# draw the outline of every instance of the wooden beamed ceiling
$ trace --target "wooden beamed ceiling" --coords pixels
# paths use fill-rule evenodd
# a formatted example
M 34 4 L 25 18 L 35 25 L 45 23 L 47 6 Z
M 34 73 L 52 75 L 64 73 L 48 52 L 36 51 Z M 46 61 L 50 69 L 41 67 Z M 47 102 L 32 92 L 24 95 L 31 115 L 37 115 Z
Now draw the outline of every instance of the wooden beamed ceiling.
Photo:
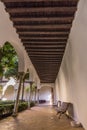
M 75 13 L 77 6 L 77 4 L 78 0 L 3 0 L 1 1 L 5 4 L 6 10 L 9 14 L 17 33 L 19 34 L 19 37 L 23 43 L 28 54 L 39 76 L 42 83 L 54 83 L 60 67 L 65 49 L 69 35 L 71 27 L 72 27 L 72 23 Z

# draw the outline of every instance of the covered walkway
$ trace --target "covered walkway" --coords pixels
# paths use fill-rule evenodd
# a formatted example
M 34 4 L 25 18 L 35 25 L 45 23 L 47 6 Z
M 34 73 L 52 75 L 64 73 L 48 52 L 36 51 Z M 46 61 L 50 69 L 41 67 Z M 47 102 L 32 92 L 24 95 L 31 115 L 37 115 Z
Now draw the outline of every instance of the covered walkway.
M 23 87 L 21 82 L 23 78 L 25 73 L 29 70 L 29 74 L 30 92 L 32 87 L 32 83 L 35 83 L 37 90 L 37 101 L 44 99 L 38 94 L 41 92 L 40 89 L 50 86 L 51 97 L 52 103 L 57 104 L 55 103 L 59 100 L 63 102 L 70 102 L 73 106 L 73 111 L 74 115 L 72 115 L 73 119 L 81 123 L 86 130 L 87 130 L 87 100 L 86 102 L 87 96 L 87 56 L 86 58 L 87 52 L 87 0 L 1 0 L 0 3 L 0 43 L 0 47 L 3 47 L 4 43 L 9 42 L 15 49 L 17 53 L 18 57 L 18 71 L 20 75 L 20 80 L 18 88 L 17 95 L 14 112 L 14 116 L 17 116 L 17 111 L 18 101 L 21 95 L 21 90 Z M 6 119 L 0 121 L 0 130 L 38 130 L 69 130 L 80 130 L 80 128 L 75 128 L 71 127 L 69 120 L 64 117 L 59 121 L 55 115 L 55 111 L 50 108 L 42 106 L 43 107 L 34 107 L 31 111 L 27 110 L 19 114 L 17 118 L 10 117 Z
M 34 107 L 30 110 L 27 110 L 19 114 L 19 116 L 17 118 L 9 117 L 5 119 L 0 121 L 0 130 L 83 130 L 83 128 L 75 128 L 71 127 L 70 122 L 71 121 L 64 116 L 61 117 L 61 119 L 58 119 L 56 115 L 54 114 L 56 114 L 54 109 L 51 106 L 49 107 L 45 105 L 46 106 L 42 106 Z

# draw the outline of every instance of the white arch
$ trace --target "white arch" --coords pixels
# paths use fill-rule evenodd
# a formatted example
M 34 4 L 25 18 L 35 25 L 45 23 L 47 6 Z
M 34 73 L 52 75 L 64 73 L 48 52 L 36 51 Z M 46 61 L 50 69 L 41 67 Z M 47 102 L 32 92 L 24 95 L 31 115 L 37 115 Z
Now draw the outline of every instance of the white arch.
M 15 49 L 17 53 L 19 60 L 19 72 L 24 72 L 22 71 L 26 72 L 26 71 L 29 67 L 29 70 L 31 70 L 30 66 L 32 66 L 33 70 L 33 75 L 35 75 L 38 79 L 39 81 L 39 78 L 35 69 L 32 63 L 31 62 L 30 58 L 28 56 L 27 52 L 26 52 L 24 47 L 17 33 L 16 34 L 16 30 L 13 26 L 13 24 L 9 17 L 9 14 L 5 11 L 5 7 L 3 3 L 0 1 L 0 19 L 1 17 L 0 22 L 0 46 L 3 46 L 6 41 L 9 41 L 11 44 Z
M 3 3 L 1 1 L 0 3 L 0 19 L 1 17 L 0 22 L 0 27 L 1 25 L 0 32 L 0 45 L 3 46 L 6 41 L 10 42 L 11 44 L 15 49 L 17 53 L 19 60 L 19 66 L 20 70 L 18 71 L 24 70 L 24 48 L 22 44 L 20 39 L 19 38 L 17 32 L 16 34 L 16 30 L 13 26 L 13 24 L 9 18 L 9 14 L 5 11 L 5 7 Z
M 20 46 L 16 43 L 11 42 L 13 41 L 8 41 L 14 48 L 17 54 L 18 58 L 18 68 L 19 72 L 25 71 L 24 70 L 25 63 L 24 56 L 24 49 L 20 44 Z M 3 46 L 4 46 L 4 45 L 3 44 Z

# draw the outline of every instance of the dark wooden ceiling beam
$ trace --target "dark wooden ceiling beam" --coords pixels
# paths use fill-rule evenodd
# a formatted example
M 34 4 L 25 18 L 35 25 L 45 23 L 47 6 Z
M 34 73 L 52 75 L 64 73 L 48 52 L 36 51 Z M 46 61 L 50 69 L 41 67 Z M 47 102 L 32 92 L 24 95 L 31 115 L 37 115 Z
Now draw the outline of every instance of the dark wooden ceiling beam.
M 51 64 L 49 63 L 45 63 L 47 64 L 46 67 L 44 63 L 42 67 L 41 64 L 41 63 L 36 64 L 38 63 L 34 63 L 36 69 L 37 68 L 37 70 L 43 69 L 41 70 L 45 69 L 43 70 L 48 70 L 48 71 L 52 69 L 52 67 L 54 67 L 58 68 L 59 66 L 57 62 L 57 64 L 55 63 Z M 36 67 L 38 66 L 36 65 L 40 66 L 41 67 Z M 61 63 L 60 61 L 59 64 Z
M 57 72 L 55 72 L 58 71 L 59 70 L 54 71 L 54 73 L 50 71 L 48 72 L 50 73 L 41 73 L 44 71 L 38 72 L 40 76 L 46 78 L 46 77 L 44 76 L 48 76 L 47 79 L 49 77 L 53 77 L 57 75 Z
M 41 77 L 46 78 L 46 76 L 48 76 L 47 79 L 49 77 L 53 77 L 57 75 L 57 74 L 54 73 L 57 71 L 57 70 L 53 73 L 48 73 L 50 74 L 46 73 L 38 72 L 40 76 Z
M 48 83 L 46 84 L 51 83 L 55 83 L 55 80 L 45 81 L 47 80 L 40 80 L 41 83 Z
M 52 62 L 52 61 L 56 63 L 61 62 L 62 59 L 54 59 L 56 60 L 50 59 L 51 60 L 47 59 L 47 60 L 44 59 L 40 60 L 42 59 L 38 59 L 36 60 L 31 58 L 32 61 L 35 62 L 33 61 L 38 62 L 45 63 L 46 62 L 50 62 L 48 63 Z
M 68 34 L 44 34 L 46 33 L 42 34 L 36 34 L 38 33 L 34 34 L 25 34 L 23 33 L 18 35 L 21 37 L 19 38 L 26 37 L 34 38 L 39 37 L 37 38 L 42 37 L 40 38 L 49 37 L 68 37 Z
M 62 55 L 61 57 L 38 57 L 30 56 L 31 59 L 40 60 L 53 60 L 62 59 Z
M 27 12 L 23 13 L 10 13 L 10 15 L 13 19 L 14 17 L 17 18 L 22 18 L 23 16 L 23 18 L 27 17 L 28 19 L 28 17 L 33 18 L 37 18 L 50 17 L 52 18 L 57 17 L 74 17 L 74 12 L 70 11 L 72 12 L 67 12 L 63 11 L 65 12 L 58 11 L 52 12 L 53 11 L 47 12 L 43 12 L 45 11 L 41 12 L 31 12 L 25 13 Z
M 52 77 L 56 77 L 58 70 L 54 71 L 54 73 L 53 73 L 49 71 L 47 72 L 49 73 L 43 73 L 43 69 L 41 72 L 38 72 L 39 76 L 45 78 L 46 78 L 47 75 L 47 79 L 50 79 Z M 57 71 L 57 72 L 56 73 L 56 71 Z
M 26 27 L 27 28 L 22 27 L 20 28 L 19 26 L 17 29 L 16 27 L 18 34 L 19 32 L 19 34 L 23 32 L 24 33 L 33 33 L 31 32 L 36 33 L 40 33 L 38 34 L 45 33 L 60 33 L 60 34 L 65 32 L 66 34 L 68 32 L 69 34 L 70 28 L 71 27 L 67 27 L 55 28 L 31 28 L 33 29 Z
M 38 62 L 42 63 L 46 63 L 46 62 L 50 63 L 54 62 L 55 63 L 61 62 L 62 59 L 49 60 L 45 60 L 41 59 L 43 60 L 39 59 L 35 60 L 37 59 L 32 59 L 32 58 L 30 59 L 36 63 L 37 62 L 38 64 Z
M 56 66 L 56 68 L 53 72 L 52 70 L 51 72 L 52 68 L 48 69 L 50 68 L 38 68 L 40 69 L 37 68 L 38 71 L 36 71 L 40 74 L 41 72 L 42 74 L 42 75 L 46 73 L 48 73 L 50 75 L 54 73 L 56 75 L 58 71 L 59 66 Z M 44 72 L 42 71 L 45 70 Z M 44 73 L 42 73 L 42 72 L 43 72 Z
M 38 68 L 36 67 L 37 70 L 38 70 L 38 73 L 42 73 L 43 72 L 43 75 L 44 73 L 48 73 L 48 74 L 50 73 L 50 74 L 53 73 L 56 74 L 58 71 L 59 66 L 55 66 L 57 68 L 54 71 L 51 71 L 52 70 L 52 68 L 49 69 L 49 68 L 45 68 L 44 66 L 43 68 Z M 43 70 L 46 70 L 43 72 Z M 49 73 L 48 72 L 49 72 Z
M 37 67 L 35 68 L 39 71 L 37 72 L 40 73 L 44 70 L 46 70 L 42 73 L 45 74 L 43 73 L 48 73 L 49 71 L 50 75 L 52 73 L 56 74 L 59 67 L 60 66 L 54 66 L 57 68 L 53 70 L 55 71 L 52 71 L 51 72 L 52 68 L 48 69 L 50 68 L 44 68 L 46 67 L 41 68 L 37 68 Z
M 32 51 L 30 50 L 35 51 L 41 51 L 39 50 L 43 51 L 44 50 L 51 51 L 55 50 L 56 51 L 61 50 L 65 50 L 65 47 L 59 47 L 57 46 L 53 47 L 55 46 L 51 47 L 45 47 L 47 46 L 40 47 L 42 46 L 38 47 L 34 46 L 35 47 L 25 47 L 27 51 L 28 50 Z
M 38 69 L 39 71 L 38 70 L 39 75 L 43 75 L 47 73 L 50 75 L 55 74 L 56 75 L 58 71 L 58 66 L 57 69 L 53 71 L 51 71 L 52 67 L 50 70 L 46 69 L 46 68 Z M 43 71 L 45 69 L 44 73 Z M 42 72 L 43 72 L 43 73 L 42 73 Z
M 49 68 L 45 68 L 46 67 L 40 68 L 38 69 L 38 73 L 42 72 L 44 68 L 44 71 L 42 74 L 47 73 L 49 74 L 50 72 L 50 74 L 53 73 L 55 74 L 55 71 L 57 74 L 58 67 L 58 65 L 55 70 L 54 68 L 54 72 L 51 67 Z M 49 70 L 49 73 L 48 72 Z
M 58 67 L 56 67 L 57 69 L 53 71 L 51 71 L 52 68 L 48 70 L 48 68 L 47 68 L 42 68 L 36 69 L 40 71 L 37 71 L 40 76 L 41 72 L 42 74 L 42 75 L 46 73 L 50 74 L 48 75 L 55 74 L 56 75 L 58 71 Z M 45 69 L 44 73 L 43 71 Z M 43 73 L 42 73 L 42 72 L 43 72 Z
M 43 69 L 38 71 L 38 73 L 42 75 L 46 74 L 51 75 L 52 74 L 56 75 L 56 74 L 58 70 L 58 67 L 56 70 L 52 71 L 50 70 L 53 68 L 49 69 L 47 72 L 47 70 L 42 73 Z M 49 73 L 48 74 L 48 72 L 49 72 Z
M 56 81 L 53 79 L 56 79 L 56 77 L 52 78 L 45 76 L 47 77 L 41 77 L 41 84 L 42 82 L 45 83 L 54 83 Z
M 25 41 L 30 42 L 39 42 L 37 43 L 42 42 L 59 42 L 59 43 L 63 42 L 67 42 L 67 41 L 66 37 L 65 39 L 38 39 L 40 40 L 36 39 L 21 39 L 22 42 L 27 42 Z
M 55 14 L 57 13 L 58 15 L 59 13 L 64 15 L 65 14 L 72 14 L 70 15 L 74 14 L 74 13 L 76 9 L 76 7 L 61 7 L 63 8 L 59 7 L 46 7 L 32 8 L 20 7 L 22 8 L 8 8 L 6 9 L 8 13 L 9 12 L 11 15 L 15 14 L 19 14 L 17 15 L 21 14 L 25 14 L 28 13 L 29 16 L 31 16 L 30 13 L 31 15 L 32 13 L 32 17 L 35 13 L 38 17 L 40 15 L 41 16 L 45 14 L 45 15 L 49 15 L 50 13 Z
M 14 18 L 16 17 L 10 19 L 15 22 L 27 22 L 31 24 L 35 24 L 33 25 L 40 23 L 38 24 L 49 23 L 53 23 L 56 22 L 54 23 L 60 22 L 58 23 L 62 22 L 66 22 L 65 23 L 67 22 L 71 22 L 73 19 L 73 17 L 62 17 L 58 18 L 60 17 L 48 18 L 28 18 L 30 17 L 26 18 L 21 17 L 23 18 Z
M 48 3 L 48 2 L 50 2 L 54 2 L 52 3 L 57 2 L 63 2 L 61 1 L 65 2 L 69 3 L 67 2 L 73 3 L 74 2 L 78 2 L 78 0 L 72 0 L 74 1 L 70 0 L 56 0 L 52 1 L 54 0 L 48 0 L 49 1 L 45 0 L 0 0 L 5 3 L 10 3 L 8 2 L 12 3 L 17 2 L 22 2 L 20 3 L 25 2 L 31 2 L 36 3 L 34 2 L 38 3 L 36 2 L 47 2 Z
M 41 83 L 55 83 L 55 80 L 52 79 L 56 79 L 56 77 L 52 78 L 47 77 L 49 78 L 47 79 L 41 78 Z
M 54 64 L 56 63 L 53 64 L 47 63 L 47 65 L 45 64 L 44 63 L 42 67 L 40 62 L 39 64 L 38 62 L 38 66 L 37 64 L 34 64 L 36 69 L 39 70 L 43 71 L 44 68 L 44 70 L 48 70 L 48 71 L 52 69 L 52 68 L 53 66 L 55 71 L 55 67 L 56 69 L 59 68 L 60 64 L 61 63 Z M 39 66 L 41 67 L 38 67 Z M 50 73 L 50 72 L 49 71 L 49 73 Z M 52 70 L 52 71 L 53 71 L 53 70 Z
M 51 83 L 55 83 L 55 80 L 45 81 L 47 80 L 41 80 L 41 83 L 48 83 L 46 84 Z
M 47 54 L 41 54 L 43 53 L 39 54 L 33 54 L 35 53 L 31 54 L 28 52 L 27 52 L 30 57 L 32 56 L 37 57 L 59 57 L 64 55 L 59 53 L 55 54 L 49 54 L 51 53 Z
M 0 1 L 4 2 L 7 8 L 14 8 L 18 7 L 16 8 L 20 7 L 20 8 L 24 6 L 27 8 L 29 8 L 36 7 L 34 8 L 43 7 L 60 7 L 60 6 L 64 7 L 69 6 L 67 7 L 72 6 L 70 7 L 75 6 L 76 6 L 78 1 L 79 0 L 47 0 L 49 1 L 45 0 L 2 0 Z
M 46 73 L 41 73 L 43 72 L 40 73 L 39 71 L 39 75 L 42 77 L 47 78 L 45 77 L 48 76 L 47 79 L 49 77 L 53 77 L 57 75 L 54 73 L 48 73 L 50 74 Z M 57 71 L 57 70 L 56 69 L 56 71 Z
M 44 73 L 48 73 L 48 74 L 50 73 L 51 75 L 53 72 L 55 74 L 57 73 L 57 70 L 58 70 L 58 66 L 56 67 L 56 69 L 54 69 L 54 71 L 52 70 L 52 68 L 49 69 L 49 68 L 44 68 L 44 67 L 43 68 L 40 68 L 38 69 L 38 73 L 41 73 L 44 74 Z M 44 69 L 44 72 L 42 73 L 43 70 Z M 48 72 L 50 72 L 48 73 Z
M 38 67 L 37 66 L 37 64 L 35 64 L 36 71 L 37 70 L 41 70 L 42 72 L 44 68 L 45 72 L 47 69 L 47 73 L 50 69 L 51 72 L 52 67 L 56 67 L 57 70 L 59 67 L 57 64 L 51 64 L 50 66 L 50 62 L 49 64 L 46 65 L 48 66 L 43 66 L 45 65 Z M 41 64 L 42 63 L 38 64 L 38 66 Z M 60 63 L 59 62 L 59 64 L 60 64 Z M 55 71 L 55 68 L 54 69 Z M 50 73 L 50 72 L 49 71 L 49 73 Z
M 56 78 L 57 75 L 50 76 L 45 74 L 46 75 L 40 75 L 41 79 L 48 81 L 53 80 L 55 78 Z M 46 79 L 46 77 L 47 77 L 47 78 Z
M 38 60 L 34 59 L 31 58 L 33 62 L 38 63 L 38 62 L 41 63 L 46 63 L 44 62 L 52 63 L 50 62 L 56 63 L 61 62 L 62 59 L 50 60 L 45 60 L 41 59 L 43 60 L 39 59 L 41 60 L 37 59 Z
M 14 24 L 13 22 L 14 26 L 20 25 L 23 26 L 23 25 L 30 26 L 35 26 L 48 25 L 58 25 L 67 24 L 65 25 L 70 24 L 72 24 L 72 21 L 47 21 L 43 22 L 45 21 L 39 22 L 41 21 L 36 22 L 38 21 L 33 22 L 32 20 L 32 22 L 28 21 L 24 22 L 26 21 L 17 21 L 15 22 L 14 20 Z
M 37 26 L 38 25 L 34 26 L 22 25 L 16 25 L 14 26 L 18 29 L 19 28 L 24 29 L 22 28 L 26 29 L 26 28 L 30 30 L 33 29 L 39 30 L 40 28 L 42 30 L 47 29 L 45 30 L 53 29 L 57 30 L 58 29 L 69 29 L 71 26 L 71 24 L 66 24 L 68 25 L 64 24 L 62 25 L 51 25 L 53 26 L 49 25 L 45 25 Z
M 50 39 L 55 40 L 63 40 L 61 39 L 67 40 L 67 39 L 66 35 L 65 37 L 43 37 L 45 38 L 41 37 L 33 37 L 35 38 L 29 37 L 20 37 L 22 41 L 23 40 L 31 40 L 32 42 L 33 38 L 35 40 L 39 40 L 37 41 L 42 40 L 40 41 L 44 40 L 42 41 L 47 40 L 52 40 Z
M 51 75 L 52 74 L 56 75 L 58 68 L 57 66 L 57 69 L 53 70 L 55 71 L 50 71 L 53 69 L 51 68 L 47 71 L 46 69 L 42 74 L 43 69 L 41 69 L 37 72 L 42 75 L 46 74 Z M 49 72 L 49 73 L 48 74 L 48 72 Z
M 33 64 L 37 64 L 40 63 L 40 65 L 45 64 L 60 64 L 62 62 L 60 61 L 46 61 L 42 62 L 38 61 L 32 61 Z M 40 69 L 39 67 L 38 69 Z M 44 67 L 43 66 L 43 68 L 44 68 Z M 47 70 L 48 72 L 48 69 Z
M 55 61 L 50 60 L 47 63 L 48 66 L 46 66 L 46 64 L 45 64 L 45 60 L 42 61 L 44 62 L 44 65 L 41 60 L 40 61 L 38 60 L 38 61 L 35 61 L 35 62 L 37 62 L 38 64 L 42 65 L 42 68 L 46 66 L 46 68 L 50 68 L 52 65 L 59 66 L 60 65 L 60 61 L 62 61 L 62 59 L 61 60 L 57 60 L 57 61 L 55 60 Z M 31 59 L 34 64 L 34 59 Z M 50 64 L 51 61 L 53 62 Z M 35 64 L 38 67 L 38 65 Z M 52 64 L 52 63 L 54 63 Z M 56 62 L 55 61 L 56 61 Z M 42 63 L 42 64 L 41 63 Z M 40 66 L 41 67 L 41 66 Z M 55 68 L 54 68 L 55 69 Z
M 53 63 L 58 64 L 56 63 L 61 63 L 61 60 L 54 60 L 56 61 L 52 60 L 54 61 L 50 60 L 49 61 L 45 60 L 41 61 L 43 60 L 36 60 L 38 61 L 31 60 L 35 62 L 32 63 L 38 63 L 38 62 L 42 64 L 46 64 L 47 63 L 52 64 Z
M 49 72 L 47 69 L 48 73 L 47 72 L 43 72 L 43 70 L 37 73 L 39 74 L 39 75 L 44 77 L 45 75 L 45 74 L 49 76 L 50 77 L 56 76 L 58 71 L 58 69 L 56 70 L 53 72 L 52 73 L 49 69 Z
M 65 50 L 64 48 L 48 48 L 42 49 L 44 48 L 37 48 L 39 49 L 35 48 L 26 48 L 27 51 L 32 52 L 61 52 Z
M 30 44 L 32 43 L 29 44 L 25 45 L 27 44 L 22 44 L 26 47 L 24 48 L 37 48 L 37 49 L 41 48 L 45 49 L 46 48 L 65 48 L 65 44 L 53 44 L 55 43 L 51 44 L 47 45 L 49 44 L 45 45 L 47 44 L 38 44 L 40 45 L 36 44 Z
M 37 21 L 39 22 L 35 21 L 34 22 L 32 21 L 33 22 L 28 21 L 24 22 L 26 21 L 17 21 L 15 22 L 14 20 L 14 24 L 13 22 L 14 26 L 19 26 L 17 25 L 21 26 L 19 25 L 23 26 L 25 25 L 28 26 L 35 26 L 48 25 L 60 25 L 67 24 L 65 25 L 69 24 L 72 24 L 72 21 L 44 21 L 46 22 L 42 21 L 43 22 Z
M 57 46 L 63 46 L 61 45 L 65 46 L 66 45 L 66 41 L 58 41 L 54 42 L 56 41 L 52 41 L 48 42 L 50 41 L 46 42 L 42 42 L 38 41 L 40 42 L 36 41 L 34 42 L 30 41 L 32 42 L 26 41 L 24 41 L 23 44 L 25 47 L 28 47 L 28 44 L 30 46 L 34 46 L 34 45 L 38 47 L 39 46 L 54 46 L 52 45 Z
M 45 75 L 48 75 L 47 79 L 49 77 L 53 77 L 57 75 L 58 69 L 56 71 L 52 72 L 50 70 L 48 71 L 49 73 L 46 72 L 43 72 L 43 70 L 37 73 L 39 73 L 39 75 L 45 77 Z M 57 71 L 57 72 L 56 71 Z M 42 72 L 43 72 L 43 73 Z
M 51 36 L 55 35 L 54 36 L 56 35 L 57 36 L 63 35 L 61 36 L 66 35 L 68 35 L 70 33 L 66 31 L 67 32 L 21 32 L 23 31 L 19 32 L 19 36 L 24 36 L 22 35 L 26 36 L 24 35 L 28 36 L 32 36 L 30 37 L 35 36 L 43 36 L 43 37 L 48 35 L 49 36 L 53 35 Z
M 58 57 L 55 56 L 51 57 L 50 56 L 46 57 L 42 57 L 36 56 L 37 57 L 33 56 L 30 55 L 30 59 L 31 58 L 35 59 L 33 58 L 38 59 L 42 59 L 40 58 L 45 59 L 62 59 L 62 55 Z
M 44 73 L 46 72 L 47 74 L 48 72 L 51 73 L 55 73 L 56 72 L 57 74 L 57 71 L 59 67 L 60 66 L 56 66 L 55 65 L 56 69 L 54 69 L 54 72 L 51 67 L 50 69 L 45 67 L 41 68 L 37 68 L 36 66 L 36 68 L 38 72 L 39 73 L 43 71 L 44 70 L 43 74 Z M 51 72 L 51 70 L 52 70 L 52 71 Z
M 35 49 L 34 48 L 38 49 L 42 48 L 45 49 L 49 48 L 48 49 L 52 48 L 56 49 L 57 48 L 61 49 L 59 48 L 64 48 L 65 50 L 65 45 L 67 44 L 63 44 L 59 43 L 61 44 L 56 43 L 55 45 L 55 43 L 51 44 L 41 44 L 43 43 L 39 44 L 35 43 L 37 44 L 33 43 L 35 44 L 28 43 L 30 44 L 23 44 L 25 48 L 26 49 L 31 48 Z
M 44 52 L 46 51 L 42 52 L 38 51 L 40 52 L 32 52 L 28 51 L 29 56 L 30 55 L 34 54 L 39 55 L 37 54 L 42 55 L 54 55 L 63 54 L 64 52 L 65 51 L 55 52 Z
M 45 83 L 54 83 L 56 81 L 52 79 L 56 79 L 56 77 L 57 75 L 53 77 L 49 77 L 45 76 L 48 78 L 42 77 L 41 78 L 41 84 L 42 82 Z
M 50 75 L 50 73 L 48 74 L 46 73 L 42 75 L 41 73 L 37 73 L 40 75 L 41 79 L 44 78 L 42 79 L 46 79 L 50 80 L 51 77 L 53 80 L 54 76 L 56 79 L 57 73 L 55 74 L 51 73 Z
M 49 73 L 47 73 L 47 70 L 42 73 L 43 69 L 42 71 L 38 71 L 39 74 L 42 75 L 46 74 L 50 75 L 54 74 L 55 76 L 56 74 L 58 70 L 59 69 L 53 70 L 55 71 L 48 70 Z
M 31 58 L 32 61 L 43 62 L 47 61 L 51 62 L 51 61 L 55 62 L 56 61 L 57 62 L 62 60 L 62 58 L 60 59 L 55 58 L 57 59 L 36 59 L 32 58 L 34 59 Z
M 38 74 L 44 77 L 46 75 L 48 75 L 50 77 L 56 76 L 57 72 L 55 72 L 59 70 L 56 70 L 53 72 L 49 70 L 49 73 L 46 72 L 48 71 L 44 72 L 43 71 L 43 70 L 37 73 L 40 73 Z M 43 72 L 43 73 L 42 74 L 42 72 Z
M 44 58 L 40 57 L 31 57 L 30 55 L 30 59 L 37 61 L 38 60 L 44 60 L 42 61 L 46 60 L 50 61 L 51 60 L 61 60 L 62 59 L 62 55 L 61 57 L 42 57 Z

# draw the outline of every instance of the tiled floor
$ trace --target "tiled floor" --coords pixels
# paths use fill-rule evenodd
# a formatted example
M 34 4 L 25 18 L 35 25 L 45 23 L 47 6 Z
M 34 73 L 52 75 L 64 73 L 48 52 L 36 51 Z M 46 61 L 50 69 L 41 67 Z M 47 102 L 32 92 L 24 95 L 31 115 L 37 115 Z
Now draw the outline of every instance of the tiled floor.
M 61 119 L 58 119 L 56 115 L 55 110 L 51 107 L 45 106 L 41 106 L 43 107 L 37 106 L 39 107 L 34 107 L 30 110 L 27 110 L 23 112 L 19 113 L 18 117 L 17 118 L 9 117 L 0 121 L 0 130 L 83 130 L 83 128 L 75 128 L 71 127 L 70 122 L 71 121 L 64 116 L 61 117 Z

